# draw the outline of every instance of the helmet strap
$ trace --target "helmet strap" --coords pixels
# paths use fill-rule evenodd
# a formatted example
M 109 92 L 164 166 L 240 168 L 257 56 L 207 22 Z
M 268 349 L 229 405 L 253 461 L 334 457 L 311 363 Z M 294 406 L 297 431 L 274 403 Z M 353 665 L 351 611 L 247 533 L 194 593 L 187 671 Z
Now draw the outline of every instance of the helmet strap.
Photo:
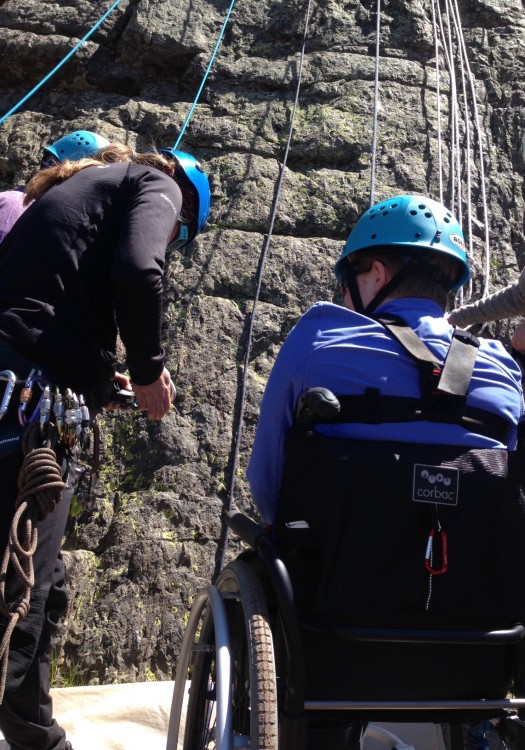
M 180 227 L 179 232 L 176 239 L 177 242 L 184 242 L 186 245 L 189 240 L 189 229 L 187 224 L 180 223 Z
M 363 314 L 368 316 L 390 295 L 393 290 L 397 288 L 404 279 L 413 271 L 406 266 L 393 277 L 385 285 L 369 303 L 363 311 Z
M 370 302 L 362 313 L 369 316 L 391 293 L 395 289 L 408 277 L 414 273 L 421 272 L 431 280 L 440 285 L 448 292 L 450 290 L 453 283 L 439 268 L 418 257 L 408 256 L 405 260 L 405 264 L 401 270 L 391 279 Z
M 359 288 L 357 281 L 357 276 L 359 275 L 356 271 L 352 269 L 350 265 L 346 264 L 345 271 L 345 281 L 354 309 L 354 311 L 360 314 L 365 314 L 365 310 Z

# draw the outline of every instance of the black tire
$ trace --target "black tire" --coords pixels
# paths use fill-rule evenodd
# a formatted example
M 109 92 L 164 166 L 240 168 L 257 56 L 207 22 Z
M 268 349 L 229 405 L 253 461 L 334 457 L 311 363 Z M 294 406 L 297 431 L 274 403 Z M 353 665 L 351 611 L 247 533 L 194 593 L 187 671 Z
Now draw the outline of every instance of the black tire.
M 232 659 L 232 731 L 234 737 L 244 736 L 248 738 L 250 750 L 278 750 L 277 696 L 272 636 L 264 593 L 260 581 L 247 563 L 236 559 L 222 571 L 215 585 L 223 595 L 227 612 L 230 635 Z M 215 750 L 214 725 L 216 666 L 214 628 L 211 610 L 209 606 L 204 615 L 198 647 L 194 656 L 183 746 L 184 750 Z

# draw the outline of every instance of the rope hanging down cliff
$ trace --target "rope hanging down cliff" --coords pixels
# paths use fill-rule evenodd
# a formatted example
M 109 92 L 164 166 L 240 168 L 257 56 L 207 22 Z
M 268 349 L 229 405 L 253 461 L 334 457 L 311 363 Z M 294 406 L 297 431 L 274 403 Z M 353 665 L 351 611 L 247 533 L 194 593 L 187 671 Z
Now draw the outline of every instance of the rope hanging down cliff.
M 89 31 L 73 48 L 46 76 L 4 115 L 0 119 L 0 125 L 13 114 L 35 93 L 65 64 L 92 35 L 119 4 L 123 0 L 116 0 L 109 9 L 103 14 Z M 223 23 L 209 62 L 194 100 L 177 139 L 173 149 L 177 149 L 193 114 L 215 59 L 236 0 L 231 0 L 230 4 Z
M 37 91 L 72 57 L 82 45 L 95 31 L 118 5 L 123 0 L 115 0 L 111 7 L 104 13 L 90 30 L 56 66 L 32 89 L 12 108 L 4 115 L 0 119 L 1 125 L 8 117 L 14 113 Z
M 220 45 L 227 25 L 236 0 L 231 0 L 231 2 L 218 37 L 207 67 L 193 103 L 182 127 L 179 135 L 173 147 L 173 151 L 177 149 L 182 139 L 188 124 L 192 116 L 199 99 L 217 53 Z
M 309 26 L 312 0 L 308 0 L 306 9 L 303 36 L 294 102 L 291 115 L 287 141 L 276 185 L 269 223 L 268 233 L 265 238 L 261 251 L 256 276 L 256 288 L 252 310 L 249 316 L 249 323 L 243 363 L 243 371 L 237 409 L 237 418 L 234 432 L 232 465 L 229 482 L 227 504 L 225 509 L 227 513 L 231 508 L 233 503 L 238 465 L 240 444 L 244 417 L 247 373 L 250 360 L 253 331 L 262 282 L 263 275 L 282 187 L 288 158 L 298 104 L 301 85 L 306 46 L 306 42 Z M 229 533 L 229 529 L 223 521 L 216 564 L 215 578 L 223 568 Z
M 473 226 L 477 219 L 471 214 L 474 202 L 473 189 L 475 166 L 473 155 L 476 148 L 478 154 L 479 192 L 482 201 L 484 238 L 484 278 L 483 297 L 487 297 L 490 278 L 490 250 L 488 213 L 486 196 L 483 135 L 478 111 L 475 82 L 469 63 L 457 0 L 443 0 L 443 8 L 437 0 L 432 0 L 432 20 L 435 50 L 435 71 L 437 150 L 437 168 L 439 184 L 439 201 L 447 204 L 462 224 L 467 241 L 469 258 L 474 256 Z M 371 203 L 374 202 L 377 141 L 377 118 L 379 106 L 379 73 L 380 61 L 381 9 L 379 0 L 377 6 L 376 47 L 376 70 L 374 96 L 373 135 L 371 169 Z M 449 142 L 450 152 L 448 182 L 449 200 L 444 199 L 445 170 L 443 156 L 442 90 L 449 90 Z M 459 304 L 463 299 L 463 289 L 457 295 Z M 472 287 L 470 282 L 467 297 L 471 295 Z M 445 64 L 445 71 L 442 71 L 441 58 Z

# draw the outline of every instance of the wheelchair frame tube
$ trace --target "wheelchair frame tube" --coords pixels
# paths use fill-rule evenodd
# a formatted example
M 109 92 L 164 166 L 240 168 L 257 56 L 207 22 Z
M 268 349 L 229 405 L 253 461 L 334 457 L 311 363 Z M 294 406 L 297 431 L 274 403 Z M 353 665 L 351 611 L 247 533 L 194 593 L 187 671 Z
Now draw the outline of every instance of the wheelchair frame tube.
M 174 750 L 178 745 L 172 746 L 171 739 L 175 734 L 175 742 L 178 743 L 183 702 L 186 685 L 186 678 L 191 656 L 195 646 L 194 637 L 204 608 L 209 601 L 212 611 L 214 628 L 217 671 L 216 692 L 216 750 L 231 750 L 232 718 L 230 708 L 232 694 L 231 673 L 231 660 L 229 630 L 224 602 L 220 593 L 213 585 L 199 591 L 192 607 L 180 652 L 169 723 L 167 750 Z M 181 670 L 184 678 L 178 677 Z
M 323 701 L 305 701 L 304 707 L 306 711 L 333 710 L 427 710 L 453 710 L 472 709 L 482 712 L 486 711 L 523 708 L 525 704 L 525 699 L 505 699 L 501 700 L 470 700 L 442 701 Z

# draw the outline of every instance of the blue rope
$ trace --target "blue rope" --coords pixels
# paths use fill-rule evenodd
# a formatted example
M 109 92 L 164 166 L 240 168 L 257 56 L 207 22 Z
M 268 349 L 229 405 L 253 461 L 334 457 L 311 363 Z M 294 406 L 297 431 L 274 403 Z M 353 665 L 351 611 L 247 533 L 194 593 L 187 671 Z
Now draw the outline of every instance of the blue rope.
M 80 47 L 95 31 L 118 5 L 123 0 L 116 0 L 106 13 L 102 16 L 92 28 L 65 57 L 44 79 L 27 94 L 10 110 L 0 119 L 0 124 L 2 124 L 9 116 L 15 112 L 43 85 L 59 70 Z
M 227 13 L 221 30 L 211 57 L 202 81 L 195 98 L 178 137 L 173 147 L 173 150 L 177 150 L 179 144 L 182 138 L 196 106 L 215 58 L 223 37 L 227 24 L 235 3 L 235 0 L 231 0 L 231 3 Z

